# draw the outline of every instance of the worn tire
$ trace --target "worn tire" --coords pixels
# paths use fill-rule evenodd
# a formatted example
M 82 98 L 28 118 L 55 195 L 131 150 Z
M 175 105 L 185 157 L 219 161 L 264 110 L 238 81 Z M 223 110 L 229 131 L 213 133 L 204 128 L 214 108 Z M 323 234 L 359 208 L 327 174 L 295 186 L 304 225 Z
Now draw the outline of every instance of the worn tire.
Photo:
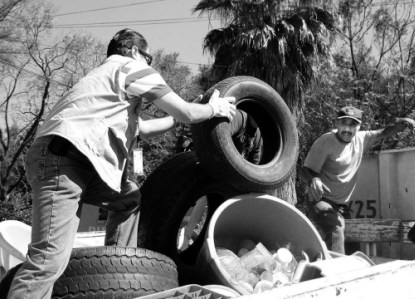
M 174 260 L 179 270 L 179 281 L 180 285 L 197 282 L 192 275 L 197 256 L 203 244 L 206 230 L 210 219 L 217 207 L 227 199 L 241 193 L 227 184 L 209 177 L 200 165 L 194 152 L 184 152 L 173 156 L 164 162 L 150 174 L 141 188 L 142 202 L 138 238 L 138 245 L 165 254 Z M 179 250 L 177 243 L 180 226 L 188 210 L 195 205 L 197 201 L 206 195 L 208 205 L 207 214 L 202 228 L 191 246 L 184 250 Z
M 69 263 L 62 276 L 58 279 L 54 285 L 52 298 L 72 299 L 89 298 L 134 298 L 178 287 L 178 275 L 176 266 L 171 259 L 159 253 L 154 252 L 148 249 L 106 246 L 102 247 L 90 247 L 73 249 Z M 1 296 L 7 294 L 14 275 L 21 264 L 10 270 L 1 283 L 0 292 Z
M 260 128 L 263 139 L 263 156 L 259 165 L 252 164 L 243 158 L 239 153 L 233 143 L 230 131 L 229 121 L 225 118 L 213 118 L 207 121 L 192 125 L 192 135 L 196 152 L 201 164 L 209 174 L 221 180 L 225 180 L 237 189 L 246 192 L 267 192 L 273 190 L 288 179 L 295 167 L 298 154 L 298 139 L 296 125 L 288 107 L 280 96 L 271 86 L 256 78 L 247 76 L 231 77 L 220 82 L 215 85 L 205 93 L 201 102 L 206 104 L 215 89 L 219 90 L 221 97 L 232 96 L 236 98 L 237 108 L 245 111 L 253 117 Z

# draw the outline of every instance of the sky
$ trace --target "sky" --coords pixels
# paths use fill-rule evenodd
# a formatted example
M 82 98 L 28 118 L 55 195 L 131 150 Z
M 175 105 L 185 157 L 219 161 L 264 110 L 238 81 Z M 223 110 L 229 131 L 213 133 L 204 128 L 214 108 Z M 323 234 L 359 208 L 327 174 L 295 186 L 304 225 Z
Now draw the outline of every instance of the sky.
M 214 59 L 207 53 L 203 53 L 203 39 L 210 30 L 221 27 L 218 20 L 209 20 L 207 15 L 199 16 L 199 13 L 192 13 L 192 9 L 197 5 L 198 0 L 120 0 L 116 1 L 104 0 L 52 0 L 55 10 L 53 14 L 55 27 L 54 34 L 56 38 L 71 33 L 89 33 L 107 45 L 111 38 L 118 30 L 128 27 L 141 33 L 149 43 L 151 50 L 163 49 L 166 53 L 179 52 L 178 61 L 190 67 L 194 73 L 198 71 L 198 64 L 210 64 Z

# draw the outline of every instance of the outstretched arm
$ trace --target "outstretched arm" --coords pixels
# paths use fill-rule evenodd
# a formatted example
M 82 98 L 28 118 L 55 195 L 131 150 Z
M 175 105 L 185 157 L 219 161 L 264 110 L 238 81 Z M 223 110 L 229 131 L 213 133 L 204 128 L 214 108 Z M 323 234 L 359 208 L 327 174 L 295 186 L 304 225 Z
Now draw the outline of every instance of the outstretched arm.
M 393 124 L 387 126 L 379 131 L 380 135 L 380 138 L 386 138 L 394 135 L 408 128 L 412 131 L 415 127 L 415 122 L 413 119 L 409 118 L 397 118 Z
M 231 122 L 236 112 L 235 101 L 235 97 L 229 97 L 219 98 L 219 90 L 215 90 L 210 99 L 208 104 L 203 104 L 187 102 L 175 93 L 171 92 L 154 101 L 154 104 L 172 116 L 177 120 L 184 123 L 198 123 L 213 117 L 227 117 Z
M 140 122 L 139 126 L 140 130 L 140 135 L 142 138 L 146 138 L 161 134 L 173 128 L 176 123 L 176 119 L 185 123 L 195 123 L 203 121 L 213 117 L 227 117 L 231 122 L 236 112 L 236 108 L 234 104 L 235 100 L 233 97 L 219 98 L 219 91 L 216 90 L 212 95 L 208 104 L 200 104 L 197 102 L 191 103 L 184 101 L 184 100 L 172 91 L 159 99 L 155 100 L 154 103 L 163 110 L 171 115 L 163 118 L 153 119 L 144 121 L 140 117 Z

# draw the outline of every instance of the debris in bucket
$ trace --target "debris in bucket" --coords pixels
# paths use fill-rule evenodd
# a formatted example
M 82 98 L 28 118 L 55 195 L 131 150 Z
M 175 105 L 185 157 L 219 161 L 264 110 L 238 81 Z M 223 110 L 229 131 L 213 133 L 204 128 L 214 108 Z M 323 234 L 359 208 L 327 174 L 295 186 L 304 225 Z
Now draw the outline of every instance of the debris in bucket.
M 264 271 L 272 271 L 276 266 L 276 262 L 271 254 L 265 247 L 262 243 L 258 243 L 252 250 L 240 257 L 240 261 L 242 266 L 249 271 L 254 273 L 258 276 Z
M 216 250 L 221 264 L 230 276 L 231 283 L 237 285 L 245 290 L 249 293 L 260 293 L 266 290 L 281 286 L 299 282 L 306 263 L 309 263 L 309 258 L 303 250 L 302 255 L 295 257 L 290 250 L 290 246 L 280 247 L 278 250 L 270 252 L 260 241 L 256 246 L 252 241 L 245 240 L 241 243 L 241 247 L 238 251 L 238 255 L 229 249 L 217 247 Z
M 217 253 L 222 266 L 223 266 L 231 277 L 236 280 L 246 280 L 247 278 L 248 271 L 242 267 L 240 263 L 239 257 L 229 250 L 224 248 L 217 248 Z
M 278 271 L 283 273 L 292 280 L 291 279 L 296 268 L 298 264 L 292 253 L 286 248 L 281 248 L 273 255 L 272 256 L 277 262 Z

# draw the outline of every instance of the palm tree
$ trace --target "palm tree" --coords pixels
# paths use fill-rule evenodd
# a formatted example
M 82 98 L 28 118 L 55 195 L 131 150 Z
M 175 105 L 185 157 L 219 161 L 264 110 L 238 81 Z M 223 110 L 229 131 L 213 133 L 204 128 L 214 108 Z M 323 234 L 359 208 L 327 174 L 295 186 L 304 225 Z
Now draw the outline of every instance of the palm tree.
M 297 119 L 302 119 L 302 113 L 304 106 L 302 98 L 304 89 L 311 81 L 314 75 L 313 64 L 318 57 L 329 57 L 330 43 L 330 34 L 335 28 L 335 16 L 329 7 L 330 1 L 324 1 L 290 0 L 201 0 L 193 10 L 201 15 L 206 14 L 210 17 L 219 17 L 224 27 L 210 31 L 204 39 L 204 49 L 214 55 L 215 60 L 210 71 L 210 85 L 231 76 L 248 75 L 256 77 L 266 82 L 279 92 Z M 282 198 L 287 198 L 289 202 L 296 203 L 294 176 L 275 194 Z

